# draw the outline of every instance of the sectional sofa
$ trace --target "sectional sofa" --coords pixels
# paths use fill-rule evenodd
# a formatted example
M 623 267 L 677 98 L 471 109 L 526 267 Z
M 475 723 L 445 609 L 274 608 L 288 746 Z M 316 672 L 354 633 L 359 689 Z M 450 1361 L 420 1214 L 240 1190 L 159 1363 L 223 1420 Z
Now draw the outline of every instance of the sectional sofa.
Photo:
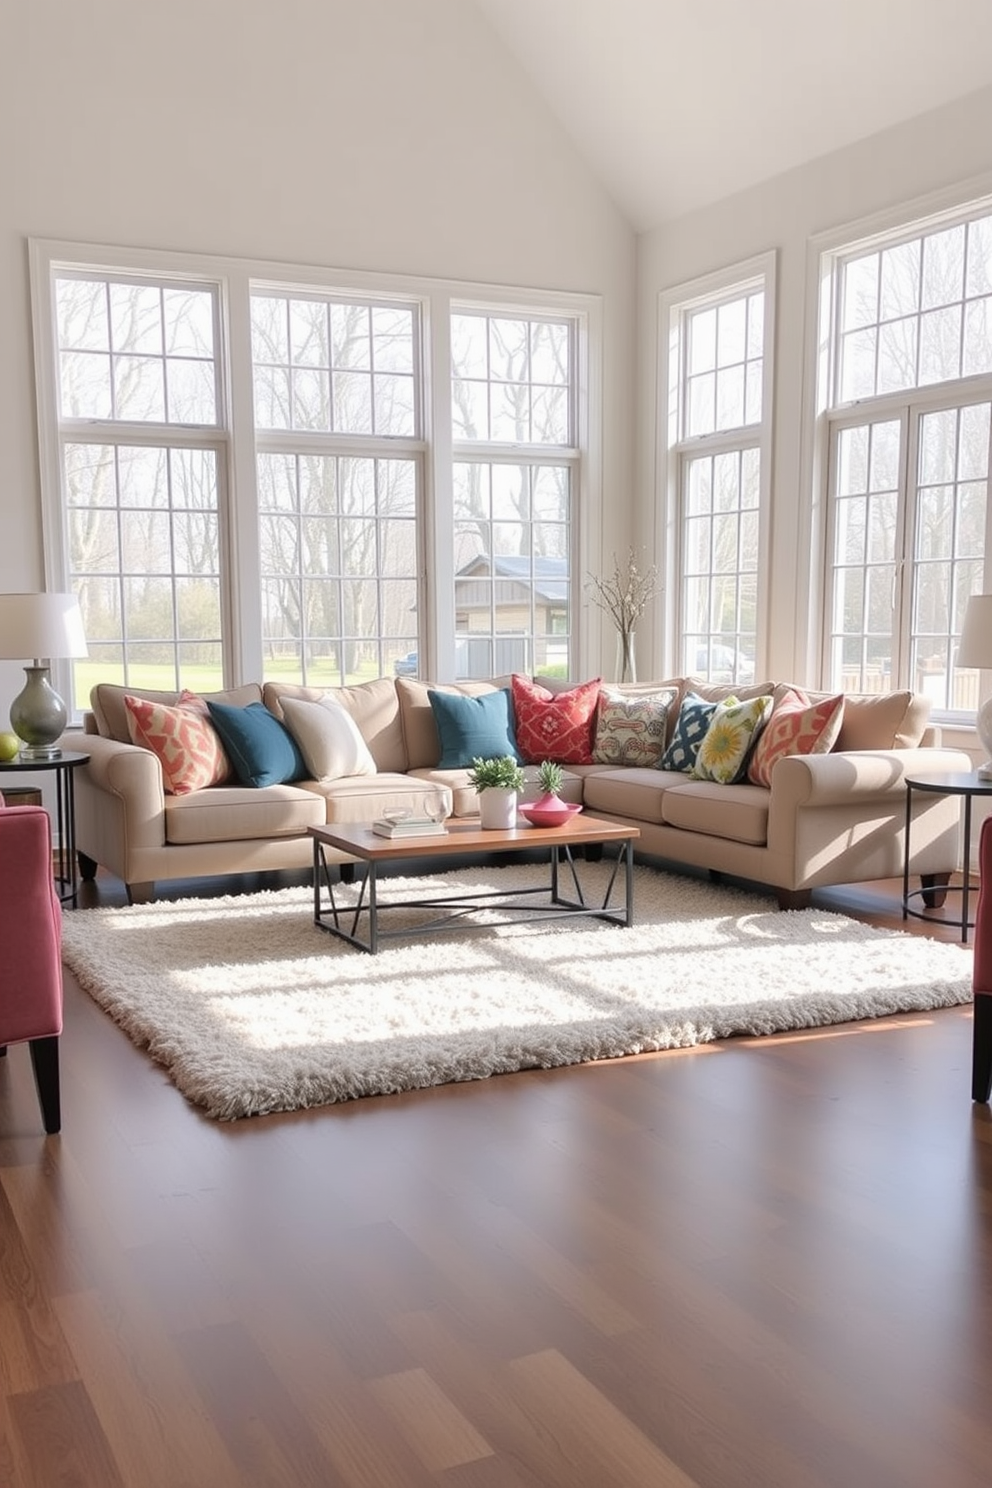
M 166 794 L 161 764 L 152 749 L 133 743 L 123 688 L 104 684 L 94 688 L 82 738 L 75 732 L 65 742 L 91 756 L 76 778 L 76 839 L 84 878 L 103 865 L 125 882 L 130 898 L 148 897 L 157 881 L 310 867 L 313 852 L 309 826 L 371 820 L 398 806 L 422 811 L 427 793 L 448 791 L 454 815 L 475 815 L 478 801 L 465 768 L 441 769 L 441 741 L 429 692 L 474 699 L 506 687 L 509 679 L 437 685 L 398 675 L 326 693 L 354 720 L 365 756 L 364 773 L 252 787 L 230 782 L 180 794 Z M 929 703 L 921 695 L 906 693 L 845 697 L 841 732 L 830 752 L 779 758 L 767 787 L 750 783 L 722 784 L 662 768 L 600 761 L 567 765 L 565 795 L 600 816 L 640 827 L 639 855 L 742 878 L 775 889 L 784 908 L 806 902 L 813 887 L 898 876 L 902 874 L 907 772 L 958 772 L 972 768 L 968 754 L 941 746 L 936 731 L 928 727 Z M 912 871 L 937 887 L 960 865 L 959 804 L 954 798 L 914 794 Z M 267 714 L 283 720 L 287 698 L 319 703 L 321 690 L 268 682 L 211 695 L 211 700 L 237 710 L 262 703 Z M 670 736 L 680 701 L 689 690 L 706 699 L 722 699 L 731 689 L 679 678 L 627 690 L 633 696 L 667 689 L 675 696 L 666 727 Z M 740 698 L 780 695 L 786 685 L 770 682 L 736 690 Z M 174 708 L 178 695 L 133 690 L 141 698 Z

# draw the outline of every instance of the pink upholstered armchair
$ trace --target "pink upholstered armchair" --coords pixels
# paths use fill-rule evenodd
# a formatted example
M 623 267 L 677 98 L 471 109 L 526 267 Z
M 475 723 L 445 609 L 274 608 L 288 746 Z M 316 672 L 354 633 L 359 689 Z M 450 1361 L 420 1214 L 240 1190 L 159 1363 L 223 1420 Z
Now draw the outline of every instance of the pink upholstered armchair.
M 5 807 L 0 804 L 0 1053 L 6 1054 L 8 1045 L 28 1042 L 46 1133 L 56 1133 L 60 1128 L 59 1038 L 62 1028 L 61 906 L 53 884 L 50 818 L 45 810 L 37 806 Z
M 974 951 L 973 974 L 974 1008 L 972 1097 L 976 1102 L 988 1102 L 992 1091 L 992 816 L 982 823 L 979 851 L 980 888 L 975 920 L 973 947 Z

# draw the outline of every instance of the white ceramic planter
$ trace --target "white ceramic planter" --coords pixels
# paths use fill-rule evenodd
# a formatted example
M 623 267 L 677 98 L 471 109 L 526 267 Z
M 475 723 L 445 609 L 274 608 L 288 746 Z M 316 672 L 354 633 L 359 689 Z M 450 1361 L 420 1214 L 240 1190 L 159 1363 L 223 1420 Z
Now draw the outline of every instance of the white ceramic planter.
M 518 792 L 509 788 L 489 787 L 479 793 L 481 826 L 486 829 L 509 829 L 516 826 L 517 814 Z

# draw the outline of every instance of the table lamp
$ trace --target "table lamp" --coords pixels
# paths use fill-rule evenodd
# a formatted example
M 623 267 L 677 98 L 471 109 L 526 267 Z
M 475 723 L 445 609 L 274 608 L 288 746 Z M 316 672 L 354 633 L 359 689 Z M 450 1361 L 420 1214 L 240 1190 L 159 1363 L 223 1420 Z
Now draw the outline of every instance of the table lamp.
M 65 728 L 67 717 L 66 704 L 51 685 L 49 662 L 54 659 L 86 657 L 87 648 L 79 605 L 76 595 L 61 593 L 0 594 L 0 657 L 13 660 L 35 659 L 31 665 L 25 665 L 26 686 L 10 706 L 10 725 L 22 743 L 20 754 L 22 760 L 50 760 L 61 756 L 56 744 Z
M 956 667 L 992 671 L 992 593 L 973 595 L 969 598 L 963 627 L 956 658 Z M 986 761 L 977 771 L 979 778 L 992 780 L 992 694 L 980 706 L 977 713 L 976 730 L 986 754 Z

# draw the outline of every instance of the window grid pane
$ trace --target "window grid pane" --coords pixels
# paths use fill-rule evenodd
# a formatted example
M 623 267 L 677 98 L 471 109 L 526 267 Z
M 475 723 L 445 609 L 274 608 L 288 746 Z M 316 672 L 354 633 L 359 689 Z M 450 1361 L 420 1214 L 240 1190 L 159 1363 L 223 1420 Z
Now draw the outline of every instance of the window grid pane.
M 754 680 L 757 629 L 758 519 L 760 453 L 754 448 L 715 455 L 700 455 L 683 461 L 683 509 L 688 515 L 683 528 L 682 574 L 682 669 L 712 681 L 747 683 Z
M 728 429 L 758 425 L 762 416 L 761 395 L 764 322 L 764 292 L 757 291 L 684 313 L 682 335 L 686 348 L 682 403 L 686 437 L 696 437 Z

